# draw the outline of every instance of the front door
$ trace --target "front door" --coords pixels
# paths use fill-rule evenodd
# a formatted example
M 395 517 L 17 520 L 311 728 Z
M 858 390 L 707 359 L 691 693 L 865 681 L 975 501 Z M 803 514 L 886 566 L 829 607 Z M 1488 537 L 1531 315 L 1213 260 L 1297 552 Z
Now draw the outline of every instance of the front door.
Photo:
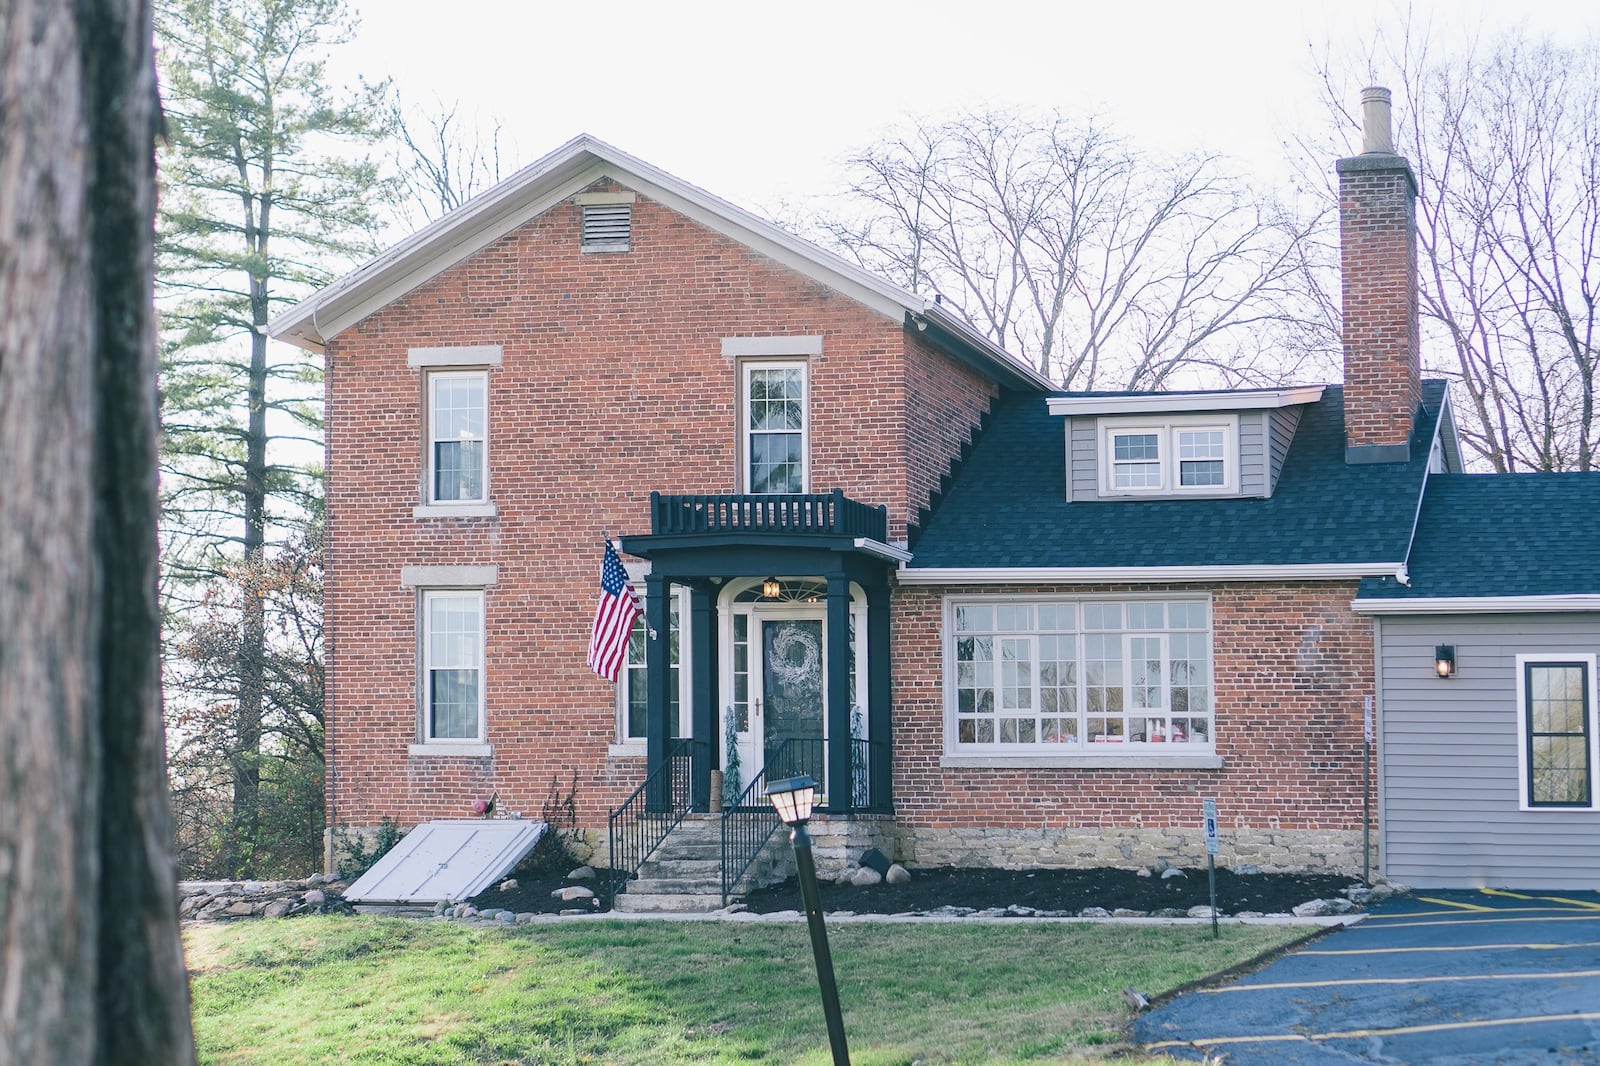
M 824 656 L 823 617 L 758 617 L 760 662 L 758 699 L 762 748 L 760 764 L 766 768 L 768 781 L 807 773 L 819 782 L 819 794 L 826 795 L 825 769 Z

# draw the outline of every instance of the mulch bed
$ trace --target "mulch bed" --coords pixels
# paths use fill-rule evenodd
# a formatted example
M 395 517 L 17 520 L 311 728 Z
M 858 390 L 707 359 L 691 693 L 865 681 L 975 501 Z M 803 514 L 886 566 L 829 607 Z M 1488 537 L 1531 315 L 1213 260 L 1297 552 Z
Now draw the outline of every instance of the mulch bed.
M 1206 870 L 1188 870 L 1183 877 L 1138 876 L 1137 872 L 1107 868 L 1020 870 L 973 868 L 933 868 L 913 870 L 908 885 L 840 886 L 824 880 L 820 885 L 823 910 L 875 914 L 932 911 L 949 905 L 979 910 L 1017 906 L 1042 911 L 1078 912 L 1089 907 L 1156 912 L 1166 909 L 1184 910 L 1210 902 Z M 1299 874 L 1239 875 L 1221 868 L 1216 872 L 1217 904 L 1222 915 L 1242 912 L 1285 913 L 1308 900 L 1337 897 L 1359 879 L 1339 876 Z M 587 904 L 567 903 L 550 895 L 569 883 L 562 874 L 545 871 L 515 872 L 516 887 L 503 891 L 493 887 L 471 901 L 477 908 L 552 914 L 575 908 L 597 911 L 604 909 L 603 872 L 590 885 L 598 897 Z M 798 884 L 793 880 L 751 893 L 745 900 L 748 910 L 761 914 L 801 908 Z

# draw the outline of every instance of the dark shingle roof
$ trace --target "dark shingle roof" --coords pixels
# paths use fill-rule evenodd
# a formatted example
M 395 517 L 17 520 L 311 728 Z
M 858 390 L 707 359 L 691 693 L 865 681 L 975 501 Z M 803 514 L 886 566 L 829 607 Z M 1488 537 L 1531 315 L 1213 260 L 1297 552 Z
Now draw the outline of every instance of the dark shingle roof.
M 1015 397 L 998 403 L 991 422 L 917 541 L 910 568 L 1291 565 L 1342 563 L 1397 563 L 1405 558 L 1445 383 L 1424 382 L 1424 411 L 1414 432 L 1410 462 L 1348 466 L 1344 460 L 1342 387 L 1328 386 L 1320 401 L 1306 406 L 1272 498 L 1252 498 L 1066 502 L 1064 418 L 1050 415 L 1042 396 Z
M 1363 581 L 1359 594 L 1362 599 L 1396 599 L 1600 594 L 1600 473 L 1530 473 L 1495 475 L 1444 474 L 1430 476 L 1408 569 L 1411 581 L 1409 588 L 1391 579 Z

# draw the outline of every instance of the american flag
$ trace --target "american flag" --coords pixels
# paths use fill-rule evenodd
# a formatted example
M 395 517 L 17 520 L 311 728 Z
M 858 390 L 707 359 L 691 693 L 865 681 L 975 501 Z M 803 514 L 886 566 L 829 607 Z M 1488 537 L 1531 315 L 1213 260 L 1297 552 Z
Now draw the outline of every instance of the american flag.
M 607 541 L 601 571 L 601 593 L 597 607 L 587 661 L 598 675 L 609 681 L 616 681 L 625 658 L 628 641 L 634 621 L 641 609 L 639 598 L 619 557 Z

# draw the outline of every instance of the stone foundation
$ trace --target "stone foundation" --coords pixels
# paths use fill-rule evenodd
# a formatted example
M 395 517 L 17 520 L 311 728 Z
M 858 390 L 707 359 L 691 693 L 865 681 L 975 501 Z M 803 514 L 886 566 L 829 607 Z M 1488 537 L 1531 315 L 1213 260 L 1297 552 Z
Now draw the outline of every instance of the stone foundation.
M 871 848 L 876 848 L 893 860 L 896 856 L 900 831 L 891 815 L 858 815 L 850 817 L 832 817 L 824 815 L 816 817 L 807 824 L 813 844 L 813 856 L 818 875 L 824 878 L 834 877 L 848 866 L 857 865 L 861 855 Z M 778 835 L 786 838 L 788 830 L 780 827 Z
M 898 827 L 898 853 L 884 850 L 909 866 L 997 867 L 1015 869 L 1059 867 L 1107 867 L 1129 869 L 1154 866 L 1161 862 L 1185 868 L 1205 867 L 1207 858 L 1203 831 L 1198 828 L 1088 828 L 1064 829 L 937 828 Z M 1295 830 L 1273 829 L 1223 831 L 1217 864 L 1228 869 L 1251 863 L 1265 872 L 1325 872 L 1359 876 L 1362 870 L 1362 834 L 1360 830 Z M 1379 869 L 1374 845 L 1373 870 Z

